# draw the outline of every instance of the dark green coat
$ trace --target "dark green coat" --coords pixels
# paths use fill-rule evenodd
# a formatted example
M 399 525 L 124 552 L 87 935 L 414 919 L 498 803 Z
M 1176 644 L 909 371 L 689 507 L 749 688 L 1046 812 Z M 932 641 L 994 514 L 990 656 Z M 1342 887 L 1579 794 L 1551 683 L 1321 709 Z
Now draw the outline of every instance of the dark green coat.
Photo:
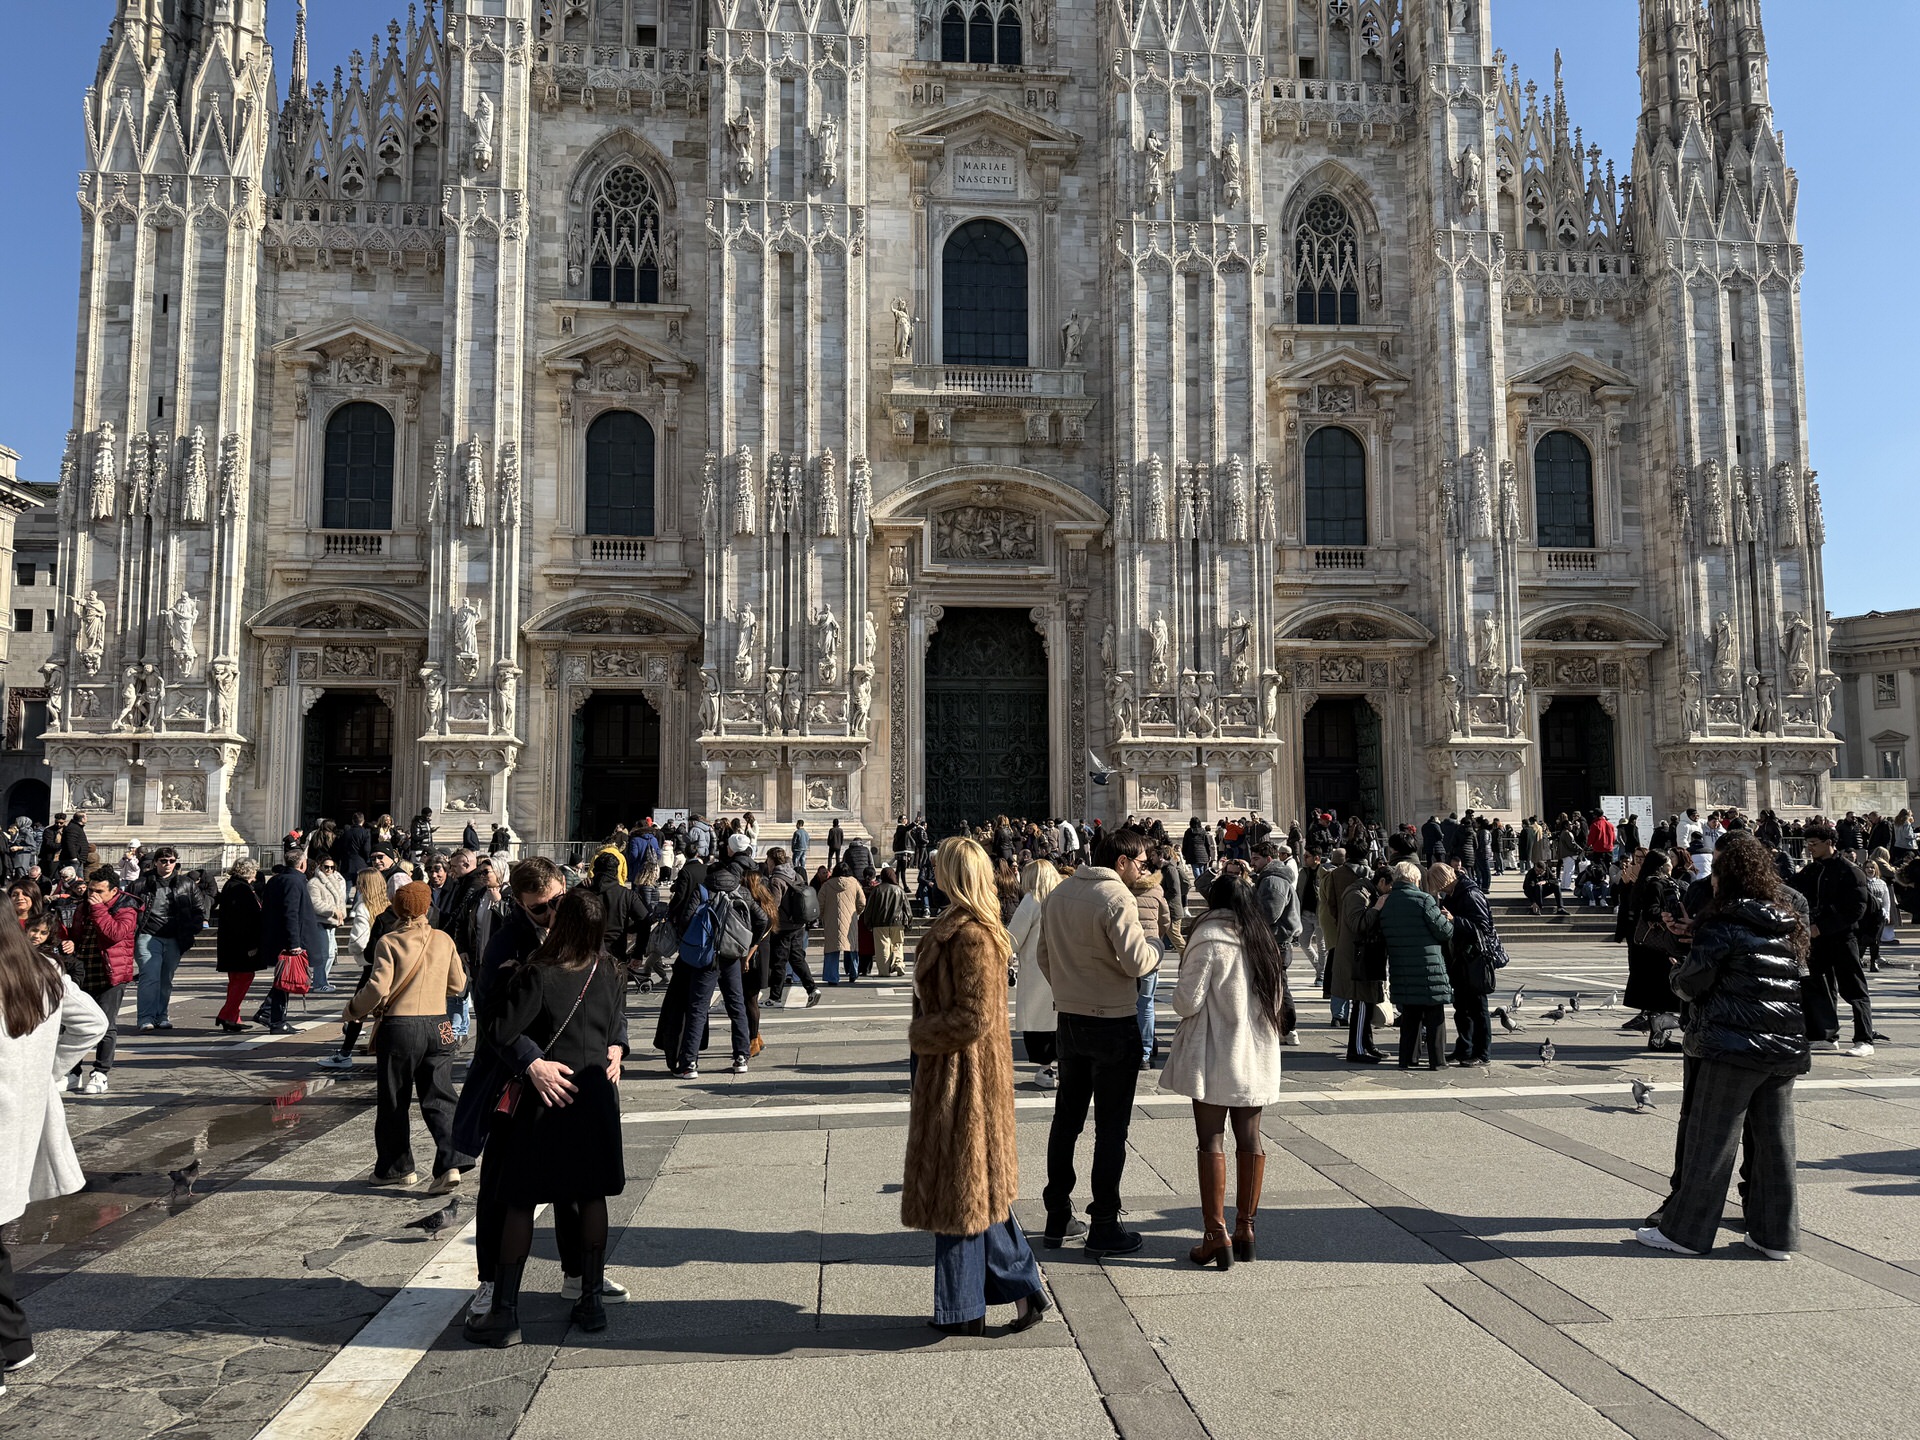
M 1411 883 L 1397 880 L 1381 910 L 1379 924 L 1387 945 L 1391 997 L 1395 1006 L 1445 1005 L 1453 999 L 1446 968 L 1446 947 L 1452 935 L 1452 921 L 1444 914 L 1433 897 Z

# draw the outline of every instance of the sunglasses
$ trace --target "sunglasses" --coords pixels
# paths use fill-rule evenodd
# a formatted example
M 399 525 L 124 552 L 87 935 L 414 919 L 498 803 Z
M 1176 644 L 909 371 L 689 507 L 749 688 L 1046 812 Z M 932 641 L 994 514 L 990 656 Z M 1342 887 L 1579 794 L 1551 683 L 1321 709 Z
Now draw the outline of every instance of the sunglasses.
M 535 901 L 523 901 L 523 906 L 530 915 L 546 915 L 552 913 L 556 908 L 562 897 L 553 897 L 548 899 Z

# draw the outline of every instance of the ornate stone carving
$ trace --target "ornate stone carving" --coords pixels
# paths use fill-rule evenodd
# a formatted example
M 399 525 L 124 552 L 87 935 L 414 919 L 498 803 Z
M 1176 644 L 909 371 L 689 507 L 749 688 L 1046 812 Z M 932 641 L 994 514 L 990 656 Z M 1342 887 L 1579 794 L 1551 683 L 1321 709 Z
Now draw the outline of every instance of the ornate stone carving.
M 448 442 L 443 438 L 435 441 L 433 450 L 427 499 L 427 519 L 434 522 L 440 518 L 446 505 L 449 452 Z
M 507 440 L 500 448 L 498 489 L 499 493 L 499 518 L 503 525 L 517 524 L 520 518 L 521 496 L 520 462 L 517 441 Z
M 446 777 L 444 809 L 455 814 L 471 814 L 486 811 L 489 779 L 485 774 L 469 772 L 454 772 Z
M 462 475 L 462 520 L 466 527 L 473 529 L 485 528 L 486 522 L 486 505 L 484 443 L 477 437 L 470 437 L 465 447 Z
M 1706 517 L 1706 543 L 1711 546 L 1722 546 L 1728 543 L 1727 500 L 1723 489 L 1720 461 L 1710 458 L 1700 469 L 1700 480 Z
M 1462 687 L 1458 678 L 1451 674 L 1444 674 L 1439 681 L 1442 713 L 1446 724 L 1448 737 L 1452 738 L 1462 733 Z
M 834 687 L 839 679 L 841 636 L 840 623 L 829 607 L 823 605 L 813 619 L 817 682 L 823 687 Z
M 205 811 L 207 795 L 206 776 L 195 773 L 164 776 L 161 783 L 160 808 L 163 813 L 199 813 Z
M 762 779 L 757 776 L 729 776 L 723 778 L 720 788 L 720 803 L 723 810 L 741 812 L 757 810 L 762 807 Z
M 247 474 L 242 447 L 242 437 L 237 433 L 230 433 L 222 437 L 219 460 L 220 514 L 224 517 L 236 516 L 243 507 L 247 493 Z
M 1718 694 L 1736 694 L 1740 687 L 1737 642 L 1730 617 L 1723 611 L 1715 619 L 1713 633 L 1713 662 L 1715 689 Z
M 1467 781 L 1467 804 L 1475 810 L 1501 810 L 1507 808 L 1509 801 L 1509 779 L 1504 775 L 1470 776 Z
M 841 500 L 835 457 L 830 450 L 819 455 L 814 472 L 815 484 L 814 511 L 815 533 L 822 537 L 835 537 L 840 534 Z
M 1149 680 L 1154 689 L 1164 689 L 1170 681 L 1171 638 L 1164 616 L 1156 613 L 1153 617 L 1148 630 L 1149 646 Z
M 1813 677 L 1812 654 L 1812 630 L 1805 616 L 1797 611 L 1789 614 L 1785 622 L 1782 646 L 1790 686 L 1795 692 L 1806 691 Z
M 446 689 L 444 679 L 437 664 L 425 664 L 416 672 L 423 692 L 423 703 L 429 733 L 444 733 L 444 724 Z
M 733 665 L 735 687 L 745 690 L 753 687 L 756 671 L 755 648 L 758 621 L 753 606 L 749 603 L 743 605 L 731 616 L 737 627 L 737 639 Z
M 450 717 L 453 721 L 472 723 L 485 723 L 491 720 L 491 706 L 489 694 L 482 691 L 463 690 L 454 693 L 450 707 Z
M 1244 612 L 1237 612 L 1230 621 L 1226 648 L 1232 685 L 1236 692 L 1245 692 L 1251 678 L 1251 621 Z
M 77 625 L 74 648 L 88 677 L 97 674 L 102 661 L 105 644 L 106 607 L 95 590 L 90 589 L 84 598 L 75 603 Z
M 1487 452 L 1484 448 L 1477 448 L 1463 457 L 1462 468 L 1468 488 L 1467 502 L 1470 519 L 1470 538 L 1474 540 L 1489 540 L 1493 538 L 1494 511 L 1494 496 Z
M 1143 812 L 1170 812 L 1178 809 L 1179 797 L 1179 782 L 1174 776 L 1167 775 L 1141 776 L 1137 784 L 1138 798 L 1138 808 Z
M 744 444 L 735 453 L 732 464 L 733 478 L 733 529 L 736 536 L 750 536 L 756 533 L 755 465 L 751 451 Z
M 453 651 L 463 680 L 470 682 L 477 676 L 480 655 L 478 635 L 479 607 L 471 597 L 463 596 L 452 614 Z
M 1165 541 L 1168 537 L 1167 504 L 1164 465 L 1159 454 L 1149 456 L 1145 464 L 1144 484 L 1146 488 L 1145 511 L 1145 538 L 1151 541 Z
M 1535 638 L 1542 641 L 1604 643 L 1617 642 L 1621 637 L 1612 627 L 1599 621 L 1576 619 L 1562 621 L 1545 627 L 1536 632 Z
M 1736 808 L 1744 806 L 1746 797 L 1746 788 L 1744 780 L 1737 776 L 1710 776 L 1707 785 L 1708 805 L 1715 808 Z
M 845 778 L 817 776 L 808 779 L 805 786 L 805 808 L 810 812 L 845 812 L 848 808 L 848 787 Z
M 934 518 L 933 558 L 946 561 L 1031 562 L 1038 559 L 1038 516 L 1027 510 L 990 503 L 975 503 L 943 511 Z
M 113 811 L 114 777 L 106 775 L 70 775 L 67 806 L 68 811 L 90 812 L 96 814 Z
M 1799 546 L 1801 532 L 1800 509 L 1795 471 L 1791 462 L 1783 461 L 1774 466 L 1773 475 L 1775 490 L 1775 536 L 1778 549 L 1795 549 Z
M 341 677 L 374 677 L 377 666 L 377 650 L 371 646 L 328 646 L 322 652 L 321 675 Z
M 181 474 L 180 505 L 182 522 L 190 524 L 203 524 L 207 518 L 208 480 L 205 433 L 203 427 L 196 425 L 189 434 L 185 463 Z
M 645 656 L 639 653 L 625 650 L 597 649 L 590 652 L 588 669 L 591 676 L 601 678 L 641 679 L 645 677 Z
M 1133 692 L 1133 675 L 1131 671 L 1109 673 L 1107 684 L 1107 705 L 1112 737 L 1115 742 L 1138 737 L 1138 721 Z
M 117 483 L 116 440 L 114 427 L 111 421 L 103 421 L 97 433 L 90 493 L 90 518 L 95 521 L 111 519 L 114 514 Z

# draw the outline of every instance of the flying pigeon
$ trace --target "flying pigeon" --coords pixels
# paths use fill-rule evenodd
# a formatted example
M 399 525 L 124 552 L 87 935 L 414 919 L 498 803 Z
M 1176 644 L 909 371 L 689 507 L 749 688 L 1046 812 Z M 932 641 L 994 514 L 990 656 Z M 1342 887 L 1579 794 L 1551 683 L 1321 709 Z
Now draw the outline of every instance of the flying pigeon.
M 1492 1014 L 1500 1023 L 1506 1032 L 1512 1033 L 1519 1029 L 1511 1019 L 1506 1008 L 1502 1007 L 1493 1010 Z
M 1095 785 L 1106 785 L 1114 772 L 1112 767 L 1108 766 L 1093 752 L 1089 749 L 1088 753 L 1090 778 Z
M 1557 1005 L 1551 1010 L 1543 1013 L 1543 1018 L 1550 1021 L 1559 1021 L 1563 1019 L 1566 1013 L 1565 1005 Z
M 1509 1008 L 1513 1014 L 1518 1014 L 1523 1007 L 1524 998 L 1524 992 L 1517 988 Z
M 1569 1008 L 1573 1011 L 1580 1011 L 1582 1008 L 1581 997 L 1577 992 L 1570 997 Z
M 196 1158 L 183 1168 L 170 1171 L 169 1178 L 173 1187 L 173 1193 L 177 1195 L 183 1192 L 192 1195 L 195 1180 L 200 1170 L 200 1161 Z
M 1643 1110 L 1654 1108 L 1650 1097 L 1656 1087 L 1651 1081 L 1635 1078 L 1632 1082 L 1631 1089 L 1636 1109 Z
M 429 1234 L 437 1234 L 451 1223 L 458 1212 L 461 1200 L 455 1195 L 442 1209 L 436 1210 L 407 1223 L 403 1228 L 419 1229 Z
M 1555 1048 L 1550 1038 L 1541 1042 L 1539 1057 L 1544 1064 L 1552 1064 L 1555 1057 Z

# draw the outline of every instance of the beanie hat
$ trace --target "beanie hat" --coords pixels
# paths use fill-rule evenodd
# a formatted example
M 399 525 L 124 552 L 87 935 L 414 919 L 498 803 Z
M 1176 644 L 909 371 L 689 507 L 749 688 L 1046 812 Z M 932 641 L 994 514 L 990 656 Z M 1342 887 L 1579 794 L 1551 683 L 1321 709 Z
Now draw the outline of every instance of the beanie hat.
M 411 920 L 425 915 L 431 907 L 432 895 L 429 887 L 418 881 L 400 887 L 394 897 L 394 906 L 404 918 Z

